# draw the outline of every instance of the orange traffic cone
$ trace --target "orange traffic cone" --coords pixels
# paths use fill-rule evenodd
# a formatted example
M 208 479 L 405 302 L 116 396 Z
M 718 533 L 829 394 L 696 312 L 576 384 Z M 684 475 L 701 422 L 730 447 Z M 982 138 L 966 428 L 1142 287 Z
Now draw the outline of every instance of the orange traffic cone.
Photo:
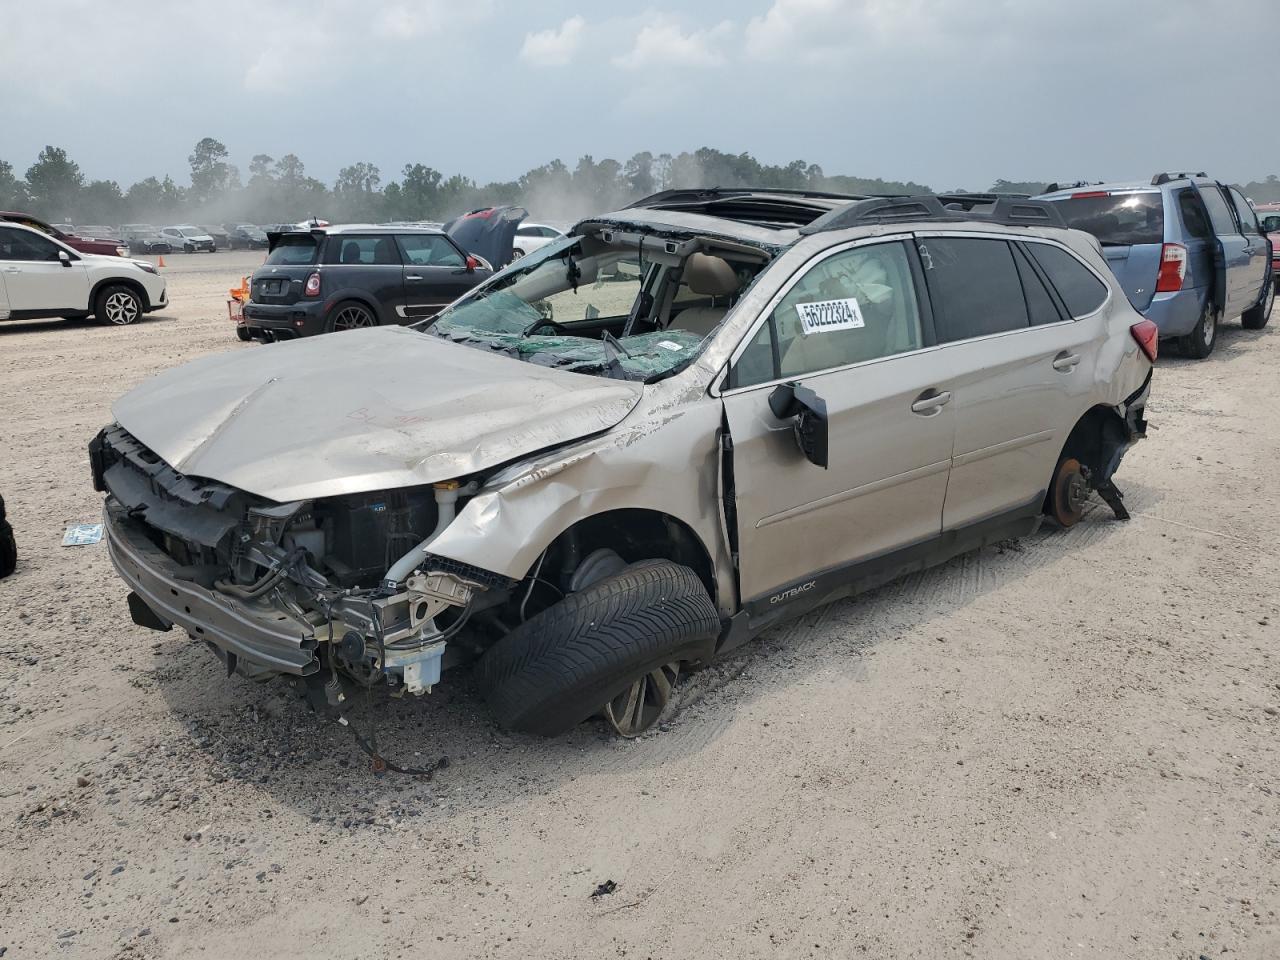
M 163 268 L 167 265 L 165 265 L 163 254 L 158 257 L 157 268 Z

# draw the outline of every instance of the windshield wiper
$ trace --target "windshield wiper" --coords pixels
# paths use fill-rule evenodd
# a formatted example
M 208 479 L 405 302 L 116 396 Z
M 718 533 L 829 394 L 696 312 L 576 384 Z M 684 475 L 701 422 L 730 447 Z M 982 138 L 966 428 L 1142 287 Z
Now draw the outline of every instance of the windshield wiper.
M 625 355 L 628 359 L 634 359 L 632 355 L 622 344 L 618 339 L 607 330 L 602 330 L 601 341 L 606 360 L 606 369 L 610 378 L 626 380 L 634 379 L 631 374 L 622 364 L 621 356 Z

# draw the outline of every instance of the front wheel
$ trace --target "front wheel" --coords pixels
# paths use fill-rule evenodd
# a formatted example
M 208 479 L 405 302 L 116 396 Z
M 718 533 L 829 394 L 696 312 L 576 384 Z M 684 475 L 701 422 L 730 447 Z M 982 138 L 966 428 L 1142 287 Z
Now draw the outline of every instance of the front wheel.
M 16 540 L 11 526 L 7 519 L 3 497 L 0 497 L 0 579 L 8 576 L 14 572 L 17 562 L 17 549 Z
M 515 628 L 486 651 L 479 663 L 479 685 L 501 726 L 546 736 L 558 736 L 592 715 L 602 713 L 617 733 L 627 737 L 639 736 L 663 717 L 681 663 L 709 658 L 720 627 L 719 615 L 702 582 L 690 568 L 665 560 L 649 560 L 631 565 L 568 596 Z
M 1203 309 L 1200 319 L 1189 335 L 1180 338 L 1179 343 L 1183 354 L 1194 359 L 1205 359 L 1213 352 L 1217 337 L 1219 313 L 1212 302 L 1208 302 Z
M 325 332 L 334 332 L 378 326 L 378 320 L 371 310 L 363 304 L 353 301 L 348 301 L 337 304 L 330 312 L 325 322 Z
M 143 304 L 140 296 L 131 288 L 121 285 L 111 285 L 104 288 L 98 293 L 95 304 L 95 316 L 100 321 L 122 326 L 134 323 L 143 314 Z
M 1267 325 L 1274 302 L 1275 296 L 1275 288 L 1274 276 L 1270 276 L 1267 281 L 1259 303 L 1242 315 L 1241 321 L 1244 328 L 1253 330 L 1262 329 Z
M 211 245 L 209 249 L 210 254 L 211 253 L 216 253 L 217 249 L 216 245 Z

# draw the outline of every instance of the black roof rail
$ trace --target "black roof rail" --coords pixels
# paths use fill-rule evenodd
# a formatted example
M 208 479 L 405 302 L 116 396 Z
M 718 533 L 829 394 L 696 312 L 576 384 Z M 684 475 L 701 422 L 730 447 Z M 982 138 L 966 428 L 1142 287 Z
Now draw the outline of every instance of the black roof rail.
M 1054 182 L 1047 184 L 1041 192 L 1046 194 L 1056 192 L 1065 189 L 1074 189 L 1103 184 L 1106 181 L 1093 181 L 1079 180 L 1072 182 Z
M 1032 200 L 1006 195 L 944 194 L 857 200 L 827 213 L 800 229 L 800 233 L 806 235 L 864 225 L 918 221 L 941 222 L 981 221 L 1020 226 L 1037 225 L 1063 228 L 1067 226 L 1058 207 L 1053 202 Z
M 1160 172 L 1153 176 L 1151 180 L 1151 185 L 1158 186 L 1179 179 L 1189 179 L 1193 177 L 1205 178 L 1208 175 L 1203 171 L 1193 173 L 1185 172 Z
M 720 199 L 764 194 L 824 200 L 860 200 L 863 195 L 787 188 L 759 187 L 711 187 L 707 188 L 685 188 L 669 189 L 635 201 L 622 209 L 632 209 L 685 203 L 694 204 Z

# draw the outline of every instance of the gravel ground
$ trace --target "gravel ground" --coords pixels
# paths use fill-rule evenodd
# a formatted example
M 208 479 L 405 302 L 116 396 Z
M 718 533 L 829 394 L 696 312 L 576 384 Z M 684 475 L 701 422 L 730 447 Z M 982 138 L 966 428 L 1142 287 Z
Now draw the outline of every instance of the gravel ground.
M 422 700 L 381 705 L 379 739 L 402 763 L 450 757 L 433 782 L 374 776 L 344 729 L 322 724 L 282 687 L 224 679 L 214 658 L 182 637 L 133 627 L 103 546 L 61 548 L 64 525 L 98 517 L 85 448 L 116 396 L 158 370 L 211 351 L 278 348 L 238 344 L 225 314 L 226 292 L 261 254 L 168 257 L 172 308 L 129 329 L 59 321 L 0 324 L 0 485 L 20 542 L 19 572 L 0 584 L 0 622 L 9 625 L 0 665 L 0 957 L 267 957 L 763 957 L 1280 958 L 1280 605 L 1275 474 L 1280 453 L 1276 334 L 1227 327 L 1211 361 L 1160 360 L 1149 414 L 1157 430 L 1128 457 L 1119 478 L 1135 518 L 1122 525 L 1099 503 L 1079 526 L 986 550 L 805 617 L 683 683 L 679 711 L 666 729 L 635 742 L 612 741 L 591 724 L 556 742 L 509 735 L 493 726 L 465 673 Z

